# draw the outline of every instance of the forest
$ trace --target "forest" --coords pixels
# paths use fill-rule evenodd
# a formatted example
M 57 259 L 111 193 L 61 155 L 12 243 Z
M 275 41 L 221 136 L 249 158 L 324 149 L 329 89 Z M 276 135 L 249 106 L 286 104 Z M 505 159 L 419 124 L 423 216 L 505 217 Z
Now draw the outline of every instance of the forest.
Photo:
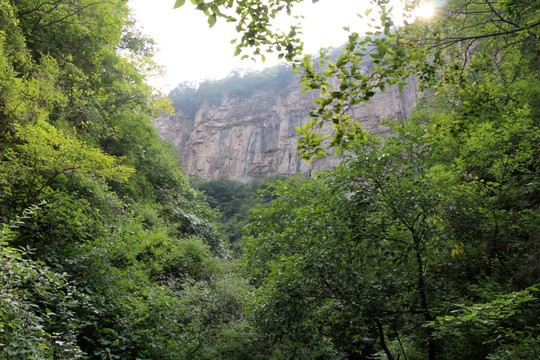
M 344 152 L 341 166 L 306 177 L 262 179 L 248 185 L 221 179 L 209 182 L 184 177 L 174 147 L 159 138 L 150 119 L 173 110 L 172 102 L 148 85 L 147 79 L 161 70 L 152 59 L 156 44 L 137 29 L 126 0 L 0 0 L 0 360 L 177 360 L 236 359 L 363 360 L 540 359 L 540 2 L 533 0 L 450 0 L 439 4 L 433 19 L 406 19 L 402 26 L 393 21 L 390 0 L 373 0 L 373 7 L 358 18 L 371 24 L 373 30 L 365 34 L 351 33 L 337 57 L 324 50 L 314 55 L 302 54 L 301 29 L 293 25 L 289 32 L 275 32 L 271 21 L 280 13 L 295 14 L 295 5 L 307 0 L 171 0 L 171 12 L 193 5 L 207 16 L 209 27 L 220 21 L 230 21 L 238 33 L 236 56 L 259 59 L 273 51 L 290 63 L 273 75 L 276 84 L 293 69 L 306 90 L 319 92 L 306 125 L 297 129 L 299 153 L 308 161 L 332 151 Z M 383 139 L 368 133 L 348 115 L 348 109 L 393 84 L 402 85 L 412 77 L 419 79 L 421 91 L 413 115 L 402 121 L 384 121 L 392 133 Z M 229 96 L 244 96 L 224 80 L 216 85 Z M 414 0 L 402 0 L 406 10 L 419 4 Z M 325 123 L 332 124 L 333 133 L 320 133 Z M 257 88 L 261 74 L 247 77 Z
M 224 96 L 239 98 L 246 98 L 253 94 L 255 91 L 264 89 L 278 92 L 283 90 L 286 86 L 290 84 L 295 75 L 294 71 L 287 64 L 283 63 L 276 66 L 267 68 L 259 72 L 250 72 L 243 74 L 236 70 L 232 71 L 227 78 L 219 80 L 206 80 L 199 84 L 194 84 L 186 82 L 180 84 L 168 94 L 168 98 L 172 100 L 175 110 L 181 110 L 186 117 L 194 118 L 197 111 L 204 102 L 215 105 L 219 104 Z

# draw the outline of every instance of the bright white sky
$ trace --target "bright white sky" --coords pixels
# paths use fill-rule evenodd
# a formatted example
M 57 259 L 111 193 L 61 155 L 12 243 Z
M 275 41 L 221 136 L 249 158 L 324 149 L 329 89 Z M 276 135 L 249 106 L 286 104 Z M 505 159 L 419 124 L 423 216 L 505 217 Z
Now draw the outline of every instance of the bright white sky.
M 185 5 L 178 9 L 172 9 L 176 0 L 129 0 L 130 6 L 143 33 L 151 37 L 157 42 L 158 50 L 155 59 L 158 64 L 162 65 L 166 73 L 165 77 L 152 80 L 152 84 L 167 93 L 183 81 L 197 82 L 209 79 L 223 79 L 234 69 L 260 69 L 278 64 L 279 60 L 271 58 L 269 53 L 265 63 L 252 61 L 248 59 L 241 61 L 241 56 L 233 57 L 235 47 L 229 41 L 238 37 L 234 23 L 226 23 L 223 19 L 219 19 L 213 28 L 209 28 L 206 16 L 200 11 L 196 10 L 190 1 L 186 1 Z M 342 28 L 347 25 L 351 31 L 362 33 L 369 30 L 365 21 L 357 16 L 358 12 L 363 14 L 370 5 L 369 0 L 321 0 L 314 4 L 309 0 L 295 5 L 294 15 L 304 15 L 302 22 L 303 33 L 302 38 L 305 44 L 305 53 L 317 53 L 321 47 L 338 46 L 347 41 L 347 32 Z M 413 15 L 427 19 L 433 14 L 433 0 L 426 0 Z M 288 31 L 290 25 L 295 25 L 298 21 L 284 15 L 278 21 L 279 27 Z M 402 18 L 400 0 L 394 0 L 395 23 L 400 23 Z M 377 17 L 374 10 L 372 16 Z
M 214 28 L 209 28 L 205 16 L 188 1 L 180 9 L 173 9 L 175 0 L 130 0 L 129 2 L 139 25 L 145 34 L 153 38 L 157 43 L 159 50 L 155 58 L 156 62 L 164 67 L 166 74 L 165 78 L 155 79 L 152 83 L 166 93 L 184 81 L 201 81 L 207 79 L 220 79 L 226 77 L 233 69 L 246 68 L 260 69 L 277 64 L 278 60 L 267 57 L 266 63 L 256 63 L 248 59 L 240 61 L 241 56 L 233 57 L 235 47 L 229 41 L 238 37 L 233 25 L 219 18 Z M 310 1 L 306 1 L 298 6 L 299 13 L 306 17 L 302 20 L 306 52 L 315 53 L 320 47 L 339 46 L 347 40 L 347 33 L 343 30 L 343 26 L 349 26 L 352 31 L 368 31 L 356 13 L 362 13 L 369 4 L 369 0 L 322 0 L 314 4 Z

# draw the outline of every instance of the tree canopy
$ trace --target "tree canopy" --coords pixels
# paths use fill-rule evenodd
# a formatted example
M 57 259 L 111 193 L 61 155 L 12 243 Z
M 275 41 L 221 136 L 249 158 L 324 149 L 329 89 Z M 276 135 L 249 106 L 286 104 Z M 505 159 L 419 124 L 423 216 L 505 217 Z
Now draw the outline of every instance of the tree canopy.
M 227 340 L 233 354 L 255 359 L 267 347 L 265 337 L 255 331 L 242 312 L 248 284 L 232 270 L 228 243 L 217 227 L 216 214 L 207 204 L 203 195 L 190 187 L 178 164 L 180 160 L 170 145 L 159 139 L 150 118 L 171 109 L 170 103 L 145 82 L 158 69 L 152 60 L 153 42 L 138 32 L 124 0 L 89 1 L 55 0 L 0 0 L 0 358 L 8 360 L 35 359 L 192 359 L 238 358 L 215 345 Z
M 278 179 L 273 183 L 238 184 L 225 179 L 197 184 L 207 195 L 192 188 L 182 173 L 174 149 L 158 137 L 150 118 L 171 109 L 170 103 L 145 82 L 158 68 L 152 61 L 153 42 L 136 29 L 125 0 L 0 0 L 0 358 L 8 360 L 33 359 L 129 360 L 210 359 L 403 359 L 410 360 L 491 359 L 539 359 L 540 344 L 539 309 L 540 160 L 539 2 L 530 0 L 450 0 L 431 21 L 416 20 L 399 27 L 393 23 L 388 2 L 378 0 L 373 34 L 352 34 L 337 58 L 302 56 L 299 26 L 281 35 L 272 33 L 272 19 L 280 12 L 292 12 L 300 0 L 191 0 L 214 23 L 221 17 L 236 24 L 240 35 L 238 53 L 250 48 L 254 57 L 267 50 L 276 51 L 293 64 L 307 90 L 321 91 L 311 113 L 313 121 L 301 130 L 300 149 L 305 157 L 323 156 L 329 146 L 347 151 L 340 166 L 306 178 Z M 390 84 L 402 84 L 411 77 L 419 78 L 422 90 L 411 118 L 387 123 L 390 135 L 382 139 L 369 134 L 348 117 L 349 106 L 367 100 Z M 226 235 L 239 236 L 237 229 L 220 229 L 219 220 L 246 226 L 244 236 L 231 245 Z M 331 123 L 334 131 L 327 140 L 318 132 L 323 123 Z M 258 86 L 262 73 L 244 79 Z M 265 188 L 259 200 L 252 199 L 254 190 Z M 259 201 L 247 222 L 243 216 Z
M 240 36 L 236 53 L 262 57 L 264 52 L 278 51 L 299 72 L 306 91 L 321 92 L 311 112 L 312 121 L 300 129 L 299 148 L 304 157 L 323 156 L 329 148 L 349 152 L 342 166 L 307 179 L 300 177 L 280 183 L 271 194 L 276 198 L 269 207 L 259 208 L 253 213 L 245 241 L 244 270 L 256 290 L 248 308 L 258 326 L 282 347 L 288 358 L 363 359 L 371 358 L 442 359 L 470 358 L 481 359 L 533 359 L 538 357 L 538 285 L 540 281 L 538 255 L 538 217 L 539 51 L 540 5 L 534 1 L 448 1 L 437 9 L 434 18 L 427 20 L 408 18 L 403 26 L 395 23 L 389 1 L 374 1 L 374 8 L 360 15 L 374 29 L 363 36 L 352 32 L 338 59 L 330 59 L 324 50 L 319 54 L 303 56 L 300 26 L 276 35 L 271 24 L 278 12 L 294 13 L 294 6 L 302 0 L 276 1 L 191 1 L 208 16 L 211 27 L 219 17 L 236 24 Z M 389 85 L 403 86 L 410 78 L 418 78 L 423 94 L 411 119 L 390 125 L 393 134 L 385 139 L 374 138 L 348 116 L 351 106 L 370 99 Z M 334 132 L 327 137 L 319 131 L 326 122 L 332 125 Z M 417 6 L 417 1 L 404 1 L 405 10 Z
M 296 75 L 286 63 L 257 72 L 249 72 L 245 74 L 241 74 L 238 70 L 232 71 L 227 78 L 220 80 L 207 80 L 199 84 L 181 83 L 167 95 L 172 100 L 174 108 L 181 111 L 186 116 L 190 118 L 194 118 L 197 111 L 205 101 L 210 104 L 218 104 L 225 96 L 229 97 L 244 98 L 251 96 L 255 91 L 281 91 L 294 81 Z

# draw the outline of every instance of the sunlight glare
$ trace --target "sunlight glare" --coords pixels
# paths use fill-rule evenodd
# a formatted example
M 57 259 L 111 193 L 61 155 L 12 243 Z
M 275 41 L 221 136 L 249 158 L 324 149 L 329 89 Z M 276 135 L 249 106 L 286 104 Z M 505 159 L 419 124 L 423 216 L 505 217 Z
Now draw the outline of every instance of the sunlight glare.
M 430 2 L 425 2 L 423 3 L 422 3 L 416 8 L 414 12 L 414 16 L 418 18 L 422 18 L 427 19 L 433 16 L 434 14 L 435 9 L 432 3 Z

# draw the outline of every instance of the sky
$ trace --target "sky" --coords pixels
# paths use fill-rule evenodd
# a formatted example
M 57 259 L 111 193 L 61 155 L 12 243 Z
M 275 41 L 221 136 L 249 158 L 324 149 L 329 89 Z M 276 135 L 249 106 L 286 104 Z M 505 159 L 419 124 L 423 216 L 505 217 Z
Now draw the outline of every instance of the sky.
M 208 79 L 223 79 L 235 69 L 260 69 L 278 64 L 279 60 L 267 57 L 265 64 L 247 59 L 241 61 L 240 56 L 234 57 L 235 47 L 229 41 L 238 37 L 233 25 L 219 18 L 214 28 L 209 28 L 206 17 L 202 12 L 196 10 L 189 0 L 180 9 L 173 9 L 174 0 L 128 0 L 139 28 L 157 42 L 158 51 L 154 60 L 164 68 L 165 77 L 151 80 L 152 85 L 167 93 L 182 82 L 199 82 Z M 338 46 L 346 42 L 347 34 L 342 27 L 349 26 L 352 31 L 362 32 L 368 30 L 356 14 L 364 11 L 369 2 L 365 0 L 321 0 L 314 4 L 310 1 L 306 1 L 298 6 L 299 13 L 306 17 L 302 20 L 305 46 L 305 53 L 316 53 L 319 47 Z M 288 19 L 281 19 L 279 24 L 286 24 Z

